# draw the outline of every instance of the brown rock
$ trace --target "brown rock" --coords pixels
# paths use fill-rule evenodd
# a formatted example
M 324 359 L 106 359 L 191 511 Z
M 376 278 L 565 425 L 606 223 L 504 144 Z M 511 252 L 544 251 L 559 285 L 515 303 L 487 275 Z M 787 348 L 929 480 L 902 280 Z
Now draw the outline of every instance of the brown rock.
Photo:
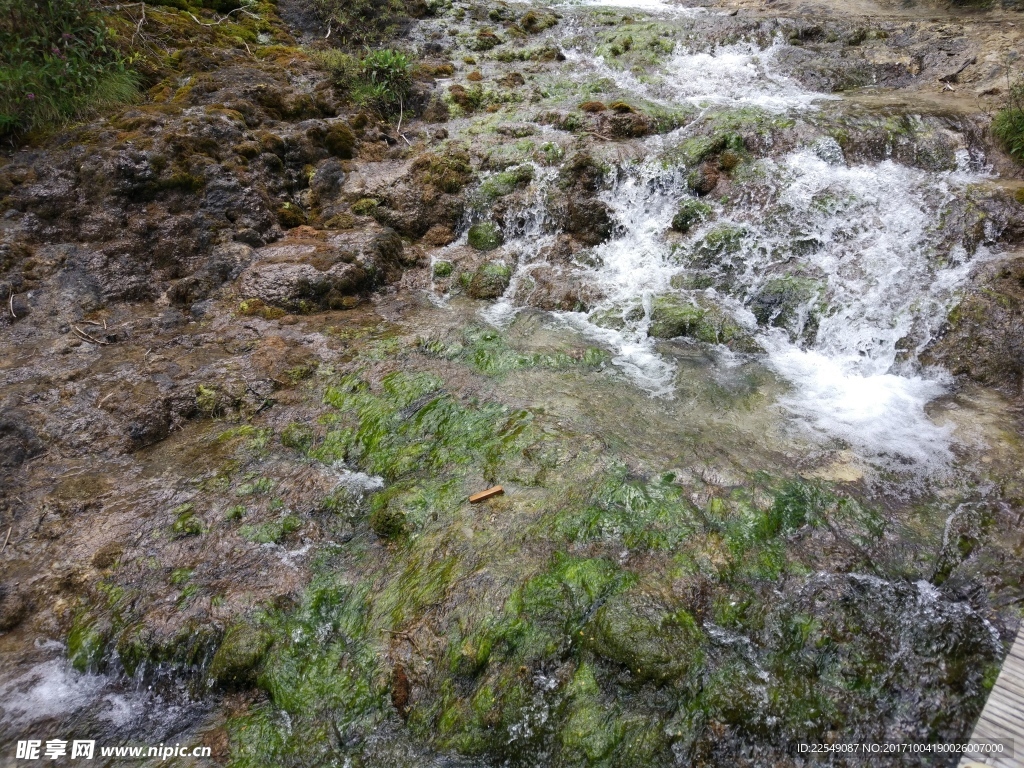
M 394 707 L 403 718 L 407 716 L 409 703 L 411 695 L 411 684 L 404 668 L 401 664 L 396 664 L 393 671 L 391 694 L 391 700 Z

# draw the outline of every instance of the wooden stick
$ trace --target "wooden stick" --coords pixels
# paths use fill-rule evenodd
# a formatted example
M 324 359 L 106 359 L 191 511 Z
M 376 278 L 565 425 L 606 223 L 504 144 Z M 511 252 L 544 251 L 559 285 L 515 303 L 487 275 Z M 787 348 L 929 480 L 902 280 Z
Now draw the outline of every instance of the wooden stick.
M 15 294 L 12 289 L 9 299 L 9 306 L 11 315 L 14 319 L 18 319 L 13 307 L 13 299 Z
M 3 545 L 0 549 L 1 554 L 6 548 L 13 526 L 11 526 L 8 531 Z
M 73 326 L 74 330 L 83 338 L 86 340 L 99 345 L 107 345 L 108 342 L 99 340 L 94 338 L 80 329 L 76 326 Z
M 503 487 L 499 485 L 477 493 L 470 496 L 469 501 L 474 504 L 481 502 L 504 493 Z

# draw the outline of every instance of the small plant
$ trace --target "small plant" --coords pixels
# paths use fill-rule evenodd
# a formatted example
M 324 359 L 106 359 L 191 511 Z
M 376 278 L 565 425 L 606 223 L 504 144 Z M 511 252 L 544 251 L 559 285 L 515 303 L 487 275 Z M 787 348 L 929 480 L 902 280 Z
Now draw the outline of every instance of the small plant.
M 246 509 L 244 505 L 239 504 L 229 507 L 225 512 L 225 519 L 230 520 L 241 520 L 244 516 L 246 512 Z
M 994 134 L 1003 144 L 1010 155 L 1020 162 L 1024 163 L 1024 79 L 1011 87 L 1006 105 L 996 115 L 992 124 L 992 130 Z
M 406 53 L 393 49 L 381 49 L 369 52 L 361 59 L 340 51 L 334 50 L 320 52 L 317 57 L 322 67 L 327 70 L 336 88 L 346 93 L 355 104 L 373 109 L 385 116 L 401 114 L 411 91 L 412 81 L 412 61 Z
M 352 92 L 354 100 L 358 103 L 373 107 L 385 115 L 402 109 L 403 103 L 408 97 L 411 86 L 411 60 L 403 52 L 392 49 L 384 49 L 370 52 L 361 62 L 360 81 Z
M 172 512 L 176 517 L 171 529 L 174 537 L 179 538 L 190 536 L 199 535 L 204 532 L 202 521 L 196 514 L 192 504 L 188 503 L 175 508 Z

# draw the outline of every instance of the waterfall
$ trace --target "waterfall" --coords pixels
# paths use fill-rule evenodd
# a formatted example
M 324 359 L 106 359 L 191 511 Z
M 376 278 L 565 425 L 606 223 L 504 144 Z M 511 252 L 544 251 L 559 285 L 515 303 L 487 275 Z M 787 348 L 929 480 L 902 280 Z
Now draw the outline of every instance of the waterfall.
M 745 171 L 744 183 L 754 191 L 736 200 L 705 199 L 710 214 L 682 237 L 669 234 L 672 218 L 682 201 L 694 198 L 685 176 L 694 169 L 667 160 L 690 136 L 689 125 L 670 134 L 645 140 L 646 159 L 618 164 L 603 198 L 614 213 L 617 232 L 576 269 L 602 299 L 587 312 L 559 312 L 562 319 L 613 350 L 613 362 L 649 395 L 673 397 L 677 369 L 649 337 L 653 301 L 662 295 L 721 310 L 756 343 L 758 359 L 791 386 L 777 404 L 793 423 L 825 444 L 837 438 L 874 464 L 939 470 L 950 462 L 950 430 L 933 422 L 926 413 L 927 404 L 948 390 L 948 373 L 921 368 L 916 354 L 934 337 L 974 266 L 989 254 L 985 247 L 964 237 L 949 214 L 969 185 L 982 179 L 963 160 L 956 171 L 931 172 L 893 162 L 848 163 L 836 139 L 821 135 L 788 153 L 755 161 Z M 596 71 L 649 100 L 669 104 L 752 109 L 761 114 L 796 115 L 833 96 L 809 92 L 774 69 L 778 41 L 766 49 L 742 42 L 701 53 L 675 51 L 660 70 L 639 82 L 633 74 L 609 67 L 600 57 L 573 49 L 568 55 L 575 66 Z M 540 231 L 512 232 L 508 249 L 520 260 L 516 279 L 535 267 Z M 484 318 L 500 324 L 514 315 L 514 286 Z M 720 358 L 725 365 L 736 358 L 736 352 L 722 347 Z M 609 328 L 609 312 L 620 320 Z M 532 198 L 543 207 L 544 194 Z

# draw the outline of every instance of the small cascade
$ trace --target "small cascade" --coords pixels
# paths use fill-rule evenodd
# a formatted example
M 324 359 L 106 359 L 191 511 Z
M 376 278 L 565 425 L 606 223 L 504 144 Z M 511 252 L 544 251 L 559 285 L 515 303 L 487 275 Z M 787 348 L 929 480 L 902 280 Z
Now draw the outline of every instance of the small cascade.
M 761 159 L 745 170 L 748 193 L 738 200 L 701 199 L 703 213 L 685 235 L 671 233 L 671 223 L 683 200 L 695 201 L 686 175 L 694 169 L 652 159 L 615 168 L 603 197 L 613 213 L 617 228 L 612 238 L 594 249 L 574 270 L 599 299 L 587 312 L 560 312 L 565 321 L 613 350 L 613 362 L 652 396 L 674 396 L 676 365 L 657 351 L 650 333 L 654 301 L 665 296 L 724 312 L 757 348 L 755 356 L 792 386 L 779 403 L 805 429 L 826 442 L 836 437 L 870 460 L 901 467 L 909 464 L 939 468 L 949 462 L 949 433 L 926 415 L 926 405 L 947 390 L 946 374 L 921 369 L 916 356 L 936 333 L 974 265 L 988 255 L 984 242 L 992 236 L 968 237 L 957 212 L 967 186 L 981 179 L 964 161 L 956 172 L 931 172 L 891 162 L 848 164 L 836 140 L 827 136 L 780 157 Z M 635 86 L 651 97 L 705 104 L 725 97 L 728 106 L 751 105 L 764 112 L 806 109 L 823 95 L 806 92 L 772 70 L 773 50 L 740 43 L 708 53 L 676 53 L 664 69 L 673 76 Z M 538 264 L 554 230 L 544 208 L 556 173 L 539 167 L 525 206 L 505 218 L 506 252 L 518 265 L 508 292 L 482 313 L 487 321 L 503 325 L 515 314 L 517 287 Z M 653 155 L 666 158 L 689 138 L 687 128 L 646 141 Z M 599 59 L 574 51 L 579 65 L 611 70 Z M 720 359 L 735 360 L 732 344 Z

